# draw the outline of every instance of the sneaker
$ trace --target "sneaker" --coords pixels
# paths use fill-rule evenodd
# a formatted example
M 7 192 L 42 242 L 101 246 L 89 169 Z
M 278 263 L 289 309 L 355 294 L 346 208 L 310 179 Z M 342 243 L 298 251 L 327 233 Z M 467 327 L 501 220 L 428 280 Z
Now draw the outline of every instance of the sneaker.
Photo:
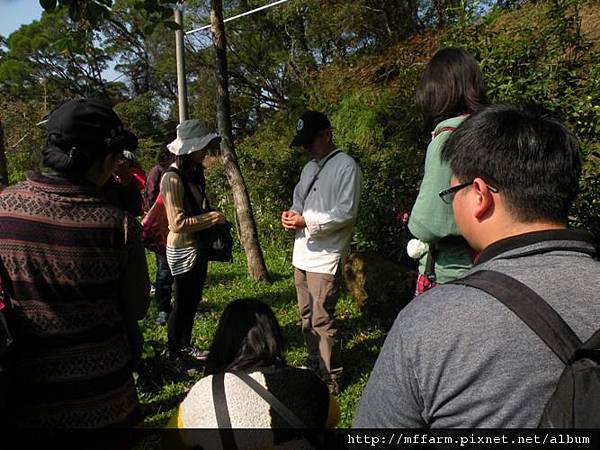
M 340 394 L 341 390 L 341 380 L 337 378 L 331 378 L 327 383 L 328 388 L 331 395 L 335 395 L 336 396 Z
M 198 361 L 204 361 L 208 358 L 209 354 L 209 350 L 201 350 L 197 348 L 193 347 L 188 347 L 184 349 L 182 349 L 182 352 L 194 359 Z
M 199 372 L 199 368 L 195 362 L 183 357 L 179 357 L 168 360 L 168 364 L 174 371 L 185 374 L 189 376 L 195 375 Z
M 168 313 L 165 311 L 160 311 L 155 321 L 155 324 L 159 326 L 163 326 L 166 325 L 168 318 Z
M 313 371 L 317 376 L 321 377 L 321 371 L 319 361 L 318 359 L 308 359 L 304 365 L 300 366 L 300 368 L 305 369 L 307 369 Z

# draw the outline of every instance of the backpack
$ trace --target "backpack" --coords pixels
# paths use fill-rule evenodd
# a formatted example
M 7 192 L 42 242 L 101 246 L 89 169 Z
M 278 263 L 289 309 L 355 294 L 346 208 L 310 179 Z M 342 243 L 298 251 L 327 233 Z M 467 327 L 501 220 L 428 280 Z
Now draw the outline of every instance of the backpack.
M 488 270 L 480 270 L 450 283 L 465 285 L 479 289 L 494 297 L 505 305 L 536 333 L 565 365 L 564 369 L 556 385 L 554 392 L 546 404 L 538 428 L 600 428 L 600 330 L 596 331 L 587 341 L 582 343 L 573 331 L 550 305 L 526 285 L 511 277 L 499 272 Z
M 149 250 L 159 254 L 166 254 L 166 245 L 168 233 L 169 232 L 166 211 L 162 195 L 159 193 L 153 205 L 141 221 L 142 229 L 141 237 L 144 247 Z

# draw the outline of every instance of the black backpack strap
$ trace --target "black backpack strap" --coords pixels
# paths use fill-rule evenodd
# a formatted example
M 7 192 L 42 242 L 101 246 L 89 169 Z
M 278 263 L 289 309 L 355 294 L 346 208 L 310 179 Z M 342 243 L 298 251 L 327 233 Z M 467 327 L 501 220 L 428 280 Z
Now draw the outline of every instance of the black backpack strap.
M 549 304 L 529 287 L 517 280 L 500 272 L 488 270 L 482 270 L 473 273 L 463 278 L 452 281 L 453 284 L 461 284 L 482 290 L 500 301 L 514 313 L 537 334 L 556 355 L 567 365 L 577 348 L 581 345 L 581 341 L 569 326 Z
M 302 421 L 286 406 L 269 391 L 246 373 L 237 371 L 232 371 L 231 373 L 236 376 L 248 385 L 252 389 L 280 415 L 292 428 L 301 429 L 305 429 L 306 427 Z
M 217 424 L 223 448 L 228 449 L 237 450 L 237 445 L 233 433 L 225 392 L 224 381 L 225 373 L 221 372 L 213 375 L 212 382 L 212 386 L 213 400 Z
M 188 183 L 184 178 L 178 168 L 171 166 L 163 173 L 175 173 L 180 179 L 183 185 L 184 189 L 184 195 L 186 199 L 187 199 L 192 210 L 191 213 L 195 215 L 199 215 L 207 211 L 203 211 L 202 205 L 199 205 Z M 198 185 L 197 187 L 208 204 L 208 200 L 205 194 L 203 189 Z M 210 210 L 210 208 L 207 209 Z
M 599 329 L 586 341 L 578 348 L 581 350 L 591 350 L 600 349 L 600 329 Z

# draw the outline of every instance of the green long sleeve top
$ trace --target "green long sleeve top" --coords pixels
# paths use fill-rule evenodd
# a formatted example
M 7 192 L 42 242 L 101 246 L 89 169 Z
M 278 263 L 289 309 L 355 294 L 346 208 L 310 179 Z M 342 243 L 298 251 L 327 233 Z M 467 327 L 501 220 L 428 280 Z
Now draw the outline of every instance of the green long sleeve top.
M 441 153 L 444 145 L 452 131 L 439 131 L 443 128 L 457 128 L 466 117 L 460 116 L 441 121 L 436 127 L 432 134 L 433 138 L 427 149 L 423 179 L 421 183 L 418 196 L 412 210 L 408 226 L 411 233 L 417 238 L 431 246 L 438 244 L 435 266 L 436 280 L 439 284 L 448 282 L 459 277 L 473 265 L 469 248 L 465 243 L 454 241 L 449 242 L 445 241 L 440 242 L 443 238 L 453 236 L 461 236 L 454 219 L 452 205 L 448 205 L 441 200 L 438 194 L 441 190 L 448 188 L 450 184 L 451 172 L 449 165 L 441 162 Z M 419 273 L 424 274 L 427 254 L 419 260 Z

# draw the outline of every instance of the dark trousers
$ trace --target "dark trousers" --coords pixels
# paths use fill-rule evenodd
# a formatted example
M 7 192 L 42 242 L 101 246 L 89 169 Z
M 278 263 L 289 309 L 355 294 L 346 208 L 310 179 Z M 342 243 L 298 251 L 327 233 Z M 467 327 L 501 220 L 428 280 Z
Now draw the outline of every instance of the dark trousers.
M 155 253 L 156 259 L 156 269 L 155 292 L 155 300 L 158 311 L 163 311 L 169 314 L 172 308 L 171 303 L 172 286 L 174 278 L 171 274 L 165 254 Z
M 189 271 L 183 274 L 174 276 L 175 286 L 175 299 L 172 312 L 169 316 L 168 325 L 168 339 L 169 357 L 174 358 L 180 356 L 182 348 L 190 347 L 195 314 L 197 307 L 202 298 L 203 289 L 206 278 L 208 265 L 208 261 L 198 257 L 195 266 Z

